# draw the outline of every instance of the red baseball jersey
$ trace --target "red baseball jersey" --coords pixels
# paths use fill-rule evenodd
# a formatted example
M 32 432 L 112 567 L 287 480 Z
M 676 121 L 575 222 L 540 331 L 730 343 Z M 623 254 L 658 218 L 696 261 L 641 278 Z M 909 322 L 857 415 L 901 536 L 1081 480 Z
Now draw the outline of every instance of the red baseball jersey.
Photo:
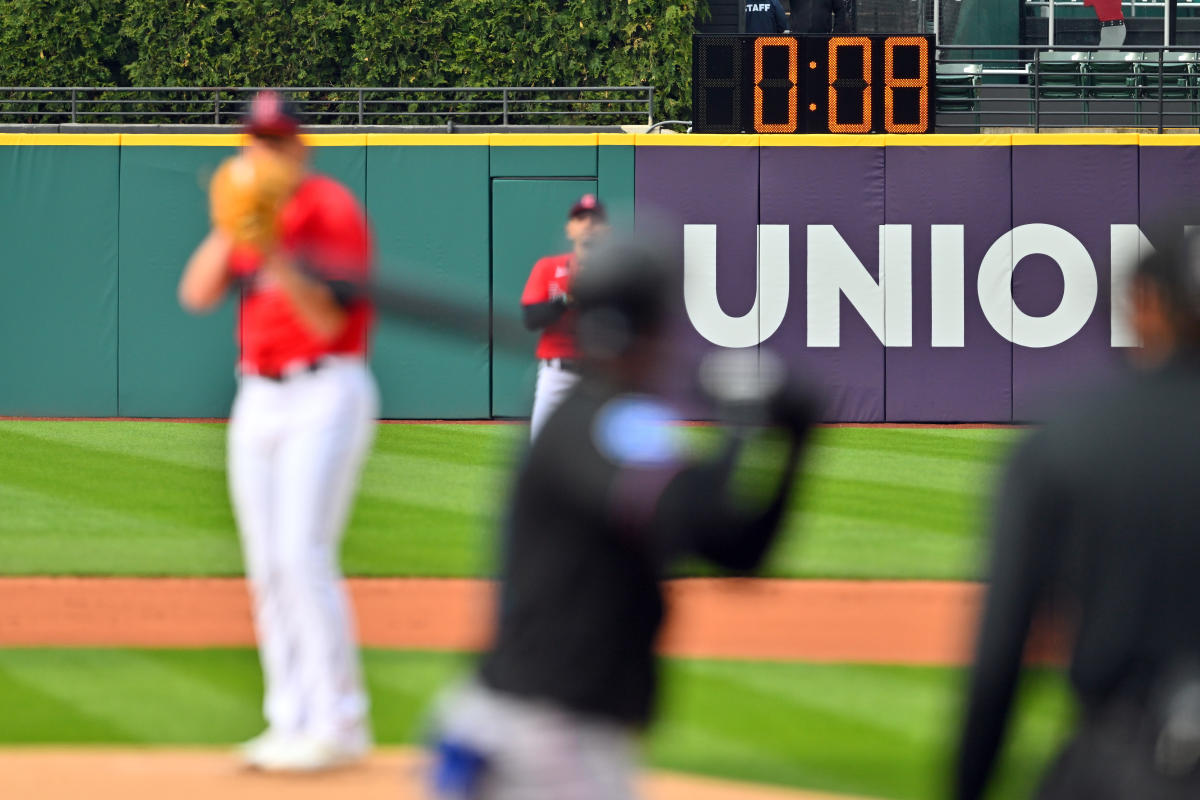
M 1121 0 L 1084 0 L 1084 6 L 1093 6 L 1098 18 L 1102 22 L 1107 21 L 1122 20 L 1124 19 Z
M 526 283 L 521 299 L 522 306 L 549 301 L 568 294 L 571 278 L 575 268 L 574 254 L 567 253 L 541 258 L 536 262 Z M 574 335 L 576 312 L 569 308 L 559 319 L 545 328 L 540 337 L 535 353 L 539 359 L 566 358 L 575 358 L 578 354 Z
M 229 265 L 234 275 L 244 279 L 238 329 L 240 351 L 239 368 L 248 373 L 276 375 L 291 363 L 310 363 L 327 354 L 365 355 L 373 310 L 368 300 L 355 300 L 348 308 L 348 318 L 343 330 L 330 341 L 323 341 L 311 332 L 295 312 L 284 292 L 259 270 L 263 259 L 256 249 L 241 247 L 233 251 Z M 350 191 L 333 179 L 318 174 L 307 177 L 279 213 L 281 248 L 306 267 L 332 279 L 364 280 L 369 274 L 373 256 L 373 245 L 365 212 Z

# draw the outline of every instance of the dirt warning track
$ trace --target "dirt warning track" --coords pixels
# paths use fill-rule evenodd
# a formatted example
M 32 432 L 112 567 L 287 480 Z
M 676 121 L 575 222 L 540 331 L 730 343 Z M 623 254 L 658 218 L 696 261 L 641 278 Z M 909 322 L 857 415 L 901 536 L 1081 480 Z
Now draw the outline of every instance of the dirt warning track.
M 21 748 L 0 750 L 0 796 L 17 799 L 60 800 L 158 800 L 166 796 L 178 800 L 333 800 L 338 797 L 359 800 L 419 800 L 430 797 L 424 787 L 427 768 L 422 755 L 412 750 L 397 748 L 381 749 L 365 764 L 326 773 L 310 775 L 272 775 L 242 770 L 229 752 L 198 749 Z M 855 800 L 843 797 L 655 771 L 639 780 L 642 796 L 649 800 Z
M 928 581 L 850 581 L 743 579 L 688 579 L 668 582 L 667 591 L 671 612 L 660 650 L 670 656 L 941 665 L 963 664 L 969 655 L 981 593 L 978 584 Z M 31 578 L 0 578 L 0 646 L 120 646 L 165 647 L 248 646 L 255 643 L 247 588 L 241 578 Z M 476 651 L 487 643 L 494 586 L 486 581 L 450 579 L 389 579 L 348 580 L 357 615 L 360 638 L 365 647 Z M 1044 645 L 1035 649 L 1035 658 L 1049 653 Z

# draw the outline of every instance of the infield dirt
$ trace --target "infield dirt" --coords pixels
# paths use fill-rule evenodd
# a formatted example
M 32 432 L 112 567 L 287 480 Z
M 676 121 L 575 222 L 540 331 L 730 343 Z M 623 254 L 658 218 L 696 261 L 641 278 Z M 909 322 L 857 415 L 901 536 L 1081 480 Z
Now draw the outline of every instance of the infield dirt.
M 327 773 L 297 776 L 263 774 L 241 770 L 229 752 L 194 749 L 58 749 L 41 748 L 0 750 L 0 791 L 4 797 L 19 800 L 74 800 L 85 797 L 94 800 L 213 800 L 329 800 L 343 797 L 358 800 L 421 800 L 428 797 L 422 786 L 425 765 L 419 752 L 397 748 L 381 749 L 366 764 Z M 659 772 L 645 775 L 639 783 L 646 800 L 855 800 L 851 798 Z
M 938 665 L 961 665 L 969 655 L 982 590 L 978 584 L 929 581 L 855 581 L 740 579 L 685 579 L 666 584 L 671 614 L 660 645 L 663 653 L 671 656 Z M 33 577 L 0 579 L 0 646 L 126 646 L 159 647 L 245 646 L 255 643 L 246 584 L 239 578 L 79 578 Z M 349 579 L 362 644 L 371 647 L 467 651 L 480 649 L 487 642 L 493 585 L 485 581 L 449 579 Z M 1033 649 L 1034 660 L 1048 660 L 1055 648 L 1045 639 Z
M 941 665 L 962 664 L 968 656 L 982 591 L 977 584 L 924 581 L 801 581 L 750 579 L 686 579 L 667 583 L 670 618 L 661 643 L 662 653 L 672 656 Z M 383 750 L 366 765 L 327 775 L 292 778 L 239 771 L 230 752 L 168 749 L 17 748 L 0 751 L 0 796 L 52 800 L 85 797 L 107 800 L 191 799 L 256 800 L 345 797 L 413 800 L 421 796 L 419 755 L 407 750 Z M 243 579 L 111 578 L 0 578 L 0 646 L 126 646 L 159 647 L 248 646 L 254 643 L 248 593 Z M 474 650 L 486 645 L 495 586 L 482 580 L 353 579 L 347 582 L 353 598 L 362 643 L 367 646 L 435 650 Z M 652 800 L 832 800 L 832 796 L 659 773 L 644 777 L 644 796 Z M 1054 657 L 1050 638 L 1034 647 L 1033 657 L 1041 661 Z

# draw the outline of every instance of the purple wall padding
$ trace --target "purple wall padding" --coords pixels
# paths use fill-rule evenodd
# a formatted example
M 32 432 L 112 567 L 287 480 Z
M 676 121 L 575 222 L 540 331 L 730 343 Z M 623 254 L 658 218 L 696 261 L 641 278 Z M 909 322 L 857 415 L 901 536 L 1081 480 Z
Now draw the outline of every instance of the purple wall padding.
M 759 204 L 761 224 L 790 224 L 790 291 L 788 313 L 779 329 L 763 345 L 781 354 L 787 362 L 819 380 L 825 393 L 829 418 L 841 421 L 878 422 L 884 420 L 884 347 L 852 305 L 843 297 L 840 306 L 840 345 L 836 347 L 809 347 L 806 338 L 807 314 L 806 308 L 808 225 L 832 225 L 875 279 L 879 280 L 879 227 L 884 221 L 884 147 L 855 146 L 841 147 L 765 147 L 761 147 Z
M 1079 240 L 1089 253 L 1097 275 L 1098 294 L 1092 314 L 1079 332 L 1058 346 L 1039 348 L 1013 345 L 1013 420 L 1020 421 L 1035 419 L 1046 402 L 1057 393 L 1094 376 L 1114 362 L 1110 346 L 1110 225 L 1138 223 L 1138 148 L 1134 146 L 1061 146 L 1019 145 L 1012 148 L 1013 226 L 1040 223 L 1060 226 Z M 1044 316 L 1056 309 L 1064 292 L 1064 279 L 1058 266 L 1046 256 L 1034 256 L 1017 263 L 1013 276 L 1013 296 L 1017 307 L 1032 316 Z
M 723 310 L 731 315 L 743 315 L 752 307 L 756 293 L 756 226 L 758 219 L 758 172 L 759 148 L 751 146 L 645 146 L 637 148 L 635 165 L 637 224 L 639 229 L 648 228 L 653 236 L 665 236 L 682 260 L 685 224 L 719 224 L 717 235 L 717 296 Z M 704 414 L 699 406 L 693 407 L 695 365 L 702 354 L 716 347 L 700 336 L 687 321 L 681 305 L 674 340 L 678 349 L 670 373 L 661 377 L 668 390 L 692 412 Z
M 1139 203 L 1141 220 L 1148 235 L 1157 221 L 1177 221 L 1181 217 L 1187 225 L 1200 225 L 1200 147 L 1174 146 L 1146 146 L 1139 148 Z
M 996 422 L 1035 420 L 1049 397 L 1089 381 L 1117 363 L 1127 340 L 1117 333 L 1111 299 L 1114 249 L 1123 241 L 1118 270 L 1147 251 L 1142 235 L 1154 238 L 1154 221 L 1192 209 L 1182 221 L 1200 226 L 1200 146 L 1136 145 L 1131 137 L 1104 144 L 1047 144 L 1025 136 L 1016 144 L 1003 137 L 929 145 L 846 138 L 837 145 L 794 143 L 740 146 L 694 137 L 696 146 L 636 146 L 636 205 L 639 225 L 661 224 L 682 254 L 685 225 L 716 225 L 716 289 L 721 311 L 730 317 L 744 315 L 759 297 L 758 338 L 824 387 L 829 421 Z M 836 346 L 809 338 L 809 274 L 830 275 L 833 260 L 844 275 L 849 258 L 860 296 L 890 298 L 874 330 L 845 296 L 815 310 L 840 315 Z M 781 323 L 771 332 L 760 292 L 767 292 L 768 267 L 758 265 L 758 226 L 786 226 L 787 304 Z M 687 356 L 669 379 L 678 387 L 687 386 L 698 354 L 716 346 L 698 333 L 680 303 L 680 347 Z M 811 226 L 834 226 L 837 253 L 820 250 L 821 264 L 808 264 L 811 241 L 829 241 L 829 227 L 818 240 Z M 892 241 L 911 242 L 911 249 L 899 247 L 881 282 L 881 229 L 885 224 Z M 906 261 L 911 260 L 911 295 L 891 291 L 901 285 Z
M 905 146 L 887 148 L 886 213 L 887 223 L 912 225 L 912 346 L 886 348 L 886 417 L 887 421 L 952 422 L 1005 422 L 1012 418 L 1012 344 L 991 326 L 981 311 L 977 287 L 980 264 L 990 246 L 1012 227 L 1010 148 L 1001 146 L 963 147 Z M 962 347 L 933 346 L 931 226 L 962 225 Z M 946 287 L 938 287 L 943 303 L 948 303 Z

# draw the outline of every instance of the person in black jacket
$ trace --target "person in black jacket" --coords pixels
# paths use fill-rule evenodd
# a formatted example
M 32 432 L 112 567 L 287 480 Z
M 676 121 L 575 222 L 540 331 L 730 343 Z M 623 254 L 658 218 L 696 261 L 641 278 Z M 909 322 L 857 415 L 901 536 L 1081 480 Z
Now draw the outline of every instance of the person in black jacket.
M 745 33 L 771 34 L 784 33 L 789 30 L 787 16 L 779 0 L 748 0 L 745 4 Z
M 791 30 L 796 33 L 825 34 L 834 33 L 841 34 L 854 33 L 856 29 L 856 0 L 792 0 L 791 15 Z
M 657 682 L 654 647 L 665 614 L 660 583 L 669 565 L 689 554 L 738 572 L 758 568 L 780 528 L 815 411 L 812 402 L 789 382 L 732 375 L 719 368 L 707 370 L 708 385 L 750 424 L 726 430 L 716 456 L 689 456 L 679 439 L 678 413 L 651 389 L 669 352 L 665 338 L 670 300 L 681 290 L 679 266 L 652 247 L 608 242 L 573 284 L 582 367 L 582 380 L 550 416 L 519 467 L 504 520 L 496 637 L 471 683 L 450 694 L 438 716 L 439 741 L 435 783 L 442 796 L 496 799 L 587 798 L 610 800 L 632 797 L 636 734 L 653 720 Z M 746 464 L 744 453 L 770 432 L 785 442 L 765 476 L 746 472 L 763 468 L 759 459 Z M 752 499 L 734 490 L 735 474 L 764 490 Z
M 958 754 L 954 797 L 962 800 L 982 797 L 1006 728 L 1025 641 L 1039 609 L 1070 630 L 1070 683 L 1082 709 L 1075 734 L 1042 781 L 1040 799 L 1159 800 L 1200 797 L 1200 396 L 1200 239 L 1194 234 L 1146 259 L 1137 269 L 1132 285 L 1133 325 L 1143 344 L 1133 352 L 1138 367 L 1091 393 L 1025 439 L 1010 460 L 996 504 L 990 582 L 969 689 L 965 724 Z

